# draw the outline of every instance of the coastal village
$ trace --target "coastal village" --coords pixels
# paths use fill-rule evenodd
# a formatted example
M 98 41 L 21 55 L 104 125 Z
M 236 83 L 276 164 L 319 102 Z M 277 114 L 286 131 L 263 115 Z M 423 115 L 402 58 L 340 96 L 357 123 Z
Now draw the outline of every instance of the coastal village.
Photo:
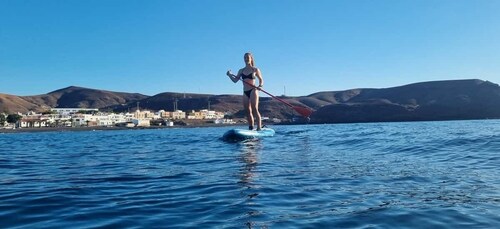
M 34 112 L 11 114 L 0 113 L 0 128 L 6 129 L 29 128 L 71 127 L 129 127 L 172 126 L 178 125 L 182 126 L 189 125 L 190 122 L 203 121 L 203 123 L 222 124 L 235 124 L 236 122 L 226 113 L 206 109 L 197 111 L 194 110 L 187 112 L 181 110 L 169 111 L 161 110 L 154 112 L 147 110 L 140 110 L 138 109 L 133 112 L 117 113 L 102 112 L 95 108 L 51 108 L 50 111 L 40 113 Z

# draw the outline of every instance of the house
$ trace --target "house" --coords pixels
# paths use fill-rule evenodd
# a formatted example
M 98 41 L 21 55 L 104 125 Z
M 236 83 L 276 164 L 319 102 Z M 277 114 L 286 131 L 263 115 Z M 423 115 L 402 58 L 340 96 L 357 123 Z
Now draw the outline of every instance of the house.
M 172 119 L 185 119 L 186 117 L 186 113 L 180 110 L 177 110 L 171 113 L 172 115 Z
M 219 119 L 224 118 L 224 113 L 222 112 L 218 112 L 211 110 L 202 110 L 200 111 L 204 113 L 204 118 L 207 119 Z
M 204 112 L 200 111 L 197 112 L 193 110 L 187 114 L 186 117 L 188 119 L 195 119 L 199 120 L 200 119 L 204 119 L 205 115 Z
M 172 112 L 164 111 L 165 110 L 161 110 L 157 112 L 157 114 L 159 117 L 160 118 L 165 119 L 172 118 Z
M 134 113 L 134 118 L 139 119 L 153 119 L 155 115 L 155 114 L 150 111 L 146 110 L 144 111 L 136 110 Z
M 46 119 L 44 119 L 33 117 L 29 117 L 25 118 L 22 118 L 19 122 L 19 126 L 22 128 L 36 128 L 47 127 L 48 125 L 48 123 Z

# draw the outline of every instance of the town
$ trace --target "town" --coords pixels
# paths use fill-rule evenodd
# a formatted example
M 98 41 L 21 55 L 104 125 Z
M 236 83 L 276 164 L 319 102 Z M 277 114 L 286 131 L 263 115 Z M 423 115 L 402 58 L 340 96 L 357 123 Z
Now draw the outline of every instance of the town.
M 152 125 L 159 126 L 174 126 L 174 123 L 185 125 L 181 120 L 209 120 L 216 124 L 231 124 L 235 123 L 232 119 L 224 118 L 226 114 L 220 112 L 205 110 L 186 112 L 180 110 L 172 111 L 166 111 L 162 110 L 155 112 L 147 110 L 137 110 L 133 112 L 117 113 L 102 112 L 95 108 L 51 108 L 50 111 L 38 113 L 32 111 L 25 114 L 18 113 L 16 114 L 0 114 L 0 126 L 6 129 L 27 128 L 62 127 L 93 127 L 97 126 L 106 127 L 116 126 L 129 127 L 148 127 Z
M 161 110 L 154 112 L 147 110 L 136 110 L 132 112 L 120 113 L 106 112 L 100 111 L 96 108 L 52 108 L 48 111 L 39 113 L 31 111 L 25 114 L 18 113 L 14 114 L 10 114 L 0 113 L 0 128 L 7 129 L 30 128 L 70 127 L 131 127 L 129 128 L 138 127 L 163 126 L 184 126 L 190 123 L 199 123 L 205 121 L 201 123 L 221 124 L 236 124 L 231 115 L 227 113 L 204 109 L 203 110 L 186 112 L 181 110 L 169 111 Z M 263 120 L 270 121 L 277 123 L 282 120 L 263 117 Z M 246 122 L 242 119 L 237 122 Z

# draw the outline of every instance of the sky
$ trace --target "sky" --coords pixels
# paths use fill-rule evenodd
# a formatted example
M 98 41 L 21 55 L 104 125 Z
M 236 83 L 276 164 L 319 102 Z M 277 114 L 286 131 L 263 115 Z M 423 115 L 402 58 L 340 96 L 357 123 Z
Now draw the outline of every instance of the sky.
M 359 88 L 385 88 L 426 81 L 468 79 L 481 79 L 500 84 L 500 1 L 494 0 L 254 0 L 19 0 L 0 0 L 0 93 L 23 96 L 43 94 L 69 86 L 75 86 L 121 92 L 141 93 L 150 96 L 164 92 L 215 94 L 242 94 L 242 85 L 233 83 L 225 74 L 230 68 L 234 73 L 244 66 L 243 56 L 245 52 L 253 53 L 256 65 L 262 72 L 266 91 L 275 95 L 301 96 L 323 91 L 338 91 Z

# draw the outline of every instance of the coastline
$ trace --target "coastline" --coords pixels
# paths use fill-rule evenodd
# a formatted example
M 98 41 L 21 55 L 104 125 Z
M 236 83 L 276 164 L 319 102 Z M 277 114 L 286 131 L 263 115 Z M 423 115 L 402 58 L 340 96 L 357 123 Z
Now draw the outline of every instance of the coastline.
M 189 128 L 212 127 L 240 126 L 243 124 L 192 124 L 188 125 L 166 126 L 160 126 L 138 127 L 121 127 L 113 126 L 109 127 L 103 126 L 79 127 L 52 127 L 30 128 L 4 129 L 0 129 L 0 134 L 9 133 L 26 133 L 49 132 L 66 132 L 89 131 L 97 131 L 120 130 L 132 130 L 155 129 L 166 129 Z

